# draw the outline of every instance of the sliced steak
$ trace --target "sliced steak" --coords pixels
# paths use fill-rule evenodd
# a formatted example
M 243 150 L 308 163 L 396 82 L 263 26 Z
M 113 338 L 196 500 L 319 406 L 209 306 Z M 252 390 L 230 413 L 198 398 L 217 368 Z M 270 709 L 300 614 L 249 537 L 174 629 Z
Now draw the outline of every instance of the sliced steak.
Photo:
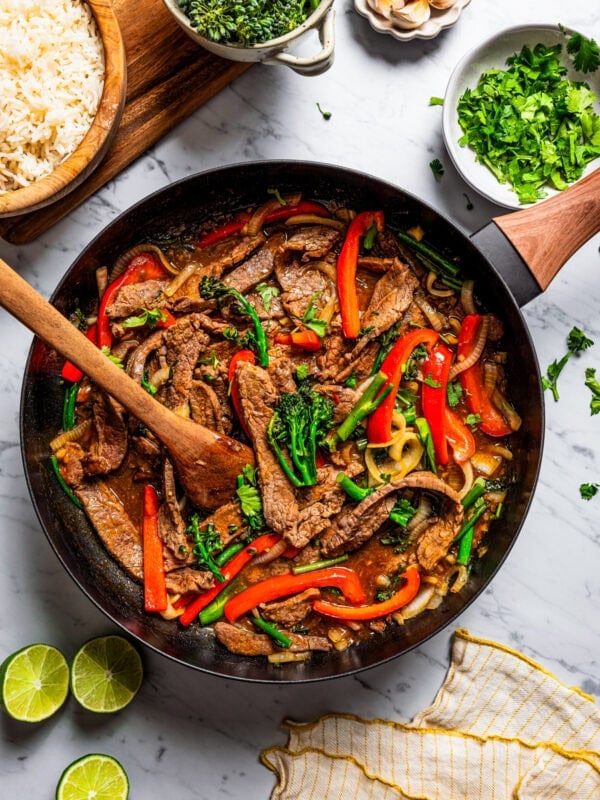
M 277 258 L 275 267 L 277 279 L 283 290 L 281 301 L 288 315 L 302 319 L 302 318 L 312 300 L 318 310 L 322 309 L 334 291 L 333 283 L 321 272 L 307 265 L 300 265 L 294 257 L 286 260 Z
M 61 475 L 69 487 L 73 488 L 77 487 L 83 483 L 85 479 L 85 475 L 82 463 L 86 453 L 78 442 L 68 442 L 59 450 L 59 465 Z
M 125 410 L 111 397 L 97 391 L 93 396 L 92 407 L 93 423 L 95 434 L 93 441 L 84 460 L 84 467 L 87 475 L 95 475 L 106 474 L 115 470 L 122 464 L 128 449 L 128 430 L 125 415 Z
M 126 363 L 126 371 L 136 382 L 141 383 L 146 368 L 146 364 L 152 353 L 161 347 L 163 342 L 164 330 L 157 330 L 148 337 L 137 347 L 133 351 L 130 355 Z
M 369 304 L 361 318 L 361 327 L 367 331 L 356 344 L 351 356 L 351 360 L 355 359 L 368 343 L 378 337 L 395 323 L 399 321 L 413 300 L 414 294 L 420 284 L 408 266 L 398 259 L 395 259 L 391 268 L 377 281 Z
M 315 598 L 320 597 L 321 591 L 316 588 L 309 588 L 303 592 L 288 598 L 284 600 L 260 604 L 261 615 L 266 619 L 276 623 L 288 629 L 300 623 L 310 612 L 312 608 L 312 602 Z
M 88 517 L 110 555 L 134 578 L 139 581 L 143 581 L 143 559 L 141 534 L 138 526 L 133 524 L 122 503 L 103 480 L 99 479 L 81 484 L 75 491 L 85 510 Z
M 206 382 L 194 380 L 190 388 L 189 401 L 193 421 L 210 428 L 220 433 L 229 434 L 232 428 L 232 421 L 230 415 L 222 412 L 228 411 L 228 407 L 221 404 L 215 391 Z
M 264 369 L 252 364 L 241 362 L 238 367 L 236 374 L 243 417 L 251 438 L 257 462 L 265 520 L 272 530 L 280 534 L 290 543 L 295 545 L 299 512 L 295 494 L 268 442 L 266 433 L 278 396 L 270 376 Z
M 326 465 L 318 470 L 318 481 L 317 485 L 306 490 L 301 490 L 300 509 L 297 534 L 295 546 L 303 547 L 313 538 L 329 527 L 331 518 L 339 513 L 346 499 L 346 494 L 336 481 L 339 470 Z
M 217 622 L 214 626 L 215 636 L 230 652 L 241 655 L 252 656 L 262 655 L 266 656 L 283 651 L 276 646 L 268 635 L 254 633 L 241 627 L 224 622 Z M 289 651 L 294 652 L 303 652 L 311 650 L 328 651 L 332 649 L 332 644 L 327 638 L 316 636 L 303 636 L 295 634 L 287 634 L 292 641 Z
M 187 402 L 193 379 L 194 371 L 197 361 L 209 342 L 209 337 L 202 329 L 196 316 L 192 314 L 179 320 L 165 331 L 164 337 L 167 364 L 171 367 L 171 379 L 167 389 L 166 405 L 171 409 L 175 409 Z
M 174 469 L 170 460 L 165 458 L 163 469 L 163 487 L 164 501 L 159 508 L 158 525 L 159 535 L 163 542 L 172 552 L 176 559 L 184 560 L 189 548 L 189 541 L 186 530 L 187 526 L 184 520 L 177 500 Z
M 182 594 L 193 591 L 197 592 L 212 588 L 215 582 L 214 577 L 210 571 L 200 570 L 189 567 L 182 567 L 166 573 L 165 580 L 167 591 L 177 594 Z
M 345 354 L 350 351 L 347 340 L 344 338 L 340 325 L 334 322 L 327 327 L 323 343 L 322 352 L 317 354 L 317 362 L 320 372 L 320 378 L 321 382 L 326 382 L 334 378 L 346 364 L 345 358 Z
M 169 281 L 162 279 L 151 279 L 140 283 L 128 284 L 120 288 L 113 302 L 106 307 L 106 314 L 111 319 L 118 319 L 138 314 L 144 309 L 163 308 L 169 301 L 162 293 Z
M 289 236 L 284 245 L 284 249 L 294 251 L 299 251 L 304 253 L 301 261 L 306 261 L 312 258 L 323 258 L 340 238 L 340 231 L 333 227 L 321 225 L 311 225 L 309 226 L 303 226 L 296 232 Z
M 462 522 L 464 511 L 458 494 L 443 481 L 431 472 L 422 471 L 412 473 L 405 478 L 393 480 L 389 483 L 379 488 L 350 510 L 342 512 L 322 538 L 321 549 L 324 556 L 333 556 L 356 549 L 375 533 L 378 528 L 385 522 L 394 504 L 396 492 L 403 489 L 417 489 L 441 494 L 446 500 L 449 507 L 448 514 L 441 520 L 432 520 L 432 525 L 424 531 L 417 543 L 417 560 L 426 569 L 432 569 L 439 560 L 445 556 Z M 383 509 L 387 509 L 387 515 L 383 515 Z
M 271 275 L 274 268 L 274 246 L 277 244 L 269 242 L 268 246 L 262 248 L 243 263 L 227 274 L 223 279 L 223 283 L 235 289 L 243 294 L 263 281 Z

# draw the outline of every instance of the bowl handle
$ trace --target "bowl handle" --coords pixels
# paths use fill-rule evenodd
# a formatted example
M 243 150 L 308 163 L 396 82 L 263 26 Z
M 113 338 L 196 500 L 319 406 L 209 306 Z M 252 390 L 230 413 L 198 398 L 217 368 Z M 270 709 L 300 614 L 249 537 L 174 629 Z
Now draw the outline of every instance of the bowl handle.
M 284 64 L 299 74 L 304 75 L 318 75 L 326 71 L 333 64 L 335 39 L 334 30 L 334 23 L 335 11 L 331 7 L 321 20 L 318 30 L 319 38 L 322 46 L 320 51 L 314 56 L 307 58 L 302 58 L 285 53 L 278 53 L 271 57 L 264 60 L 265 64 Z

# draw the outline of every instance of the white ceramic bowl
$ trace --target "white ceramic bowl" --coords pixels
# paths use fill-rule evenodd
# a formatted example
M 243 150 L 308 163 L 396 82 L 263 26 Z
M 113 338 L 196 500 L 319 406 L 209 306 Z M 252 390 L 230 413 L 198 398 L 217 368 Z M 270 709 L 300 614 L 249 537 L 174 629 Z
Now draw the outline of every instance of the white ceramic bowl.
M 440 32 L 456 23 L 463 9 L 469 4 L 471 0 L 459 0 L 451 7 L 443 10 L 431 7 L 431 15 L 428 21 L 417 28 L 411 29 L 403 29 L 394 24 L 392 20 L 387 19 L 374 11 L 366 0 L 354 0 L 354 6 L 356 11 L 367 19 L 374 30 L 380 33 L 388 34 L 399 41 L 409 41 L 416 38 L 423 39 L 432 39 L 438 36 Z
M 268 64 L 283 64 L 302 75 L 317 75 L 327 70 L 333 62 L 334 54 L 334 11 L 332 7 L 334 0 L 322 0 L 318 6 L 302 25 L 285 35 L 260 44 L 248 46 L 215 42 L 200 35 L 192 26 L 188 18 L 179 7 L 177 0 L 163 0 L 164 4 L 184 31 L 194 40 L 203 47 L 214 54 L 226 59 L 243 62 L 260 62 Z M 302 57 L 285 52 L 293 45 L 308 31 L 314 29 L 319 33 L 320 49 L 314 56 Z
M 505 29 L 479 45 L 463 57 L 452 73 L 446 90 L 443 109 L 443 136 L 447 150 L 456 168 L 466 182 L 475 190 L 496 204 L 513 209 L 524 208 L 508 184 L 501 184 L 486 166 L 476 161 L 475 152 L 469 147 L 461 147 L 458 142 L 463 133 L 458 121 L 457 105 L 466 88 L 475 88 L 482 73 L 491 68 L 505 69 L 507 57 L 519 52 L 524 45 L 534 46 L 539 43 L 549 46 L 559 44 L 563 46 L 561 61 L 567 68 L 567 78 L 588 83 L 596 95 L 600 98 L 600 71 L 590 74 L 583 74 L 575 70 L 566 51 L 566 37 L 555 24 L 529 24 Z M 597 160 L 589 164 L 583 174 L 588 174 L 598 167 Z M 547 187 L 547 196 L 555 195 L 557 191 Z M 599 105 L 596 101 L 595 108 L 599 114 Z

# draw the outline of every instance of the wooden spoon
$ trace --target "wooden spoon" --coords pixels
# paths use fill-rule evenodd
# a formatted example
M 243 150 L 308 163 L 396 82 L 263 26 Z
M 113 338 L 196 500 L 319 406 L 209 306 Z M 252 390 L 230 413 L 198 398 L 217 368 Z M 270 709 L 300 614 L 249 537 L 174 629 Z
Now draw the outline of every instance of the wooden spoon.
M 122 370 L 115 365 L 57 310 L 0 258 L 0 305 L 48 344 L 83 371 L 100 387 L 119 401 L 127 410 L 148 427 L 167 449 L 174 463 L 180 481 L 188 496 L 194 504 L 212 510 L 231 500 L 235 489 L 236 479 L 246 464 L 254 465 L 254 453 L 246 445 L 175 414 L 154 399 Z

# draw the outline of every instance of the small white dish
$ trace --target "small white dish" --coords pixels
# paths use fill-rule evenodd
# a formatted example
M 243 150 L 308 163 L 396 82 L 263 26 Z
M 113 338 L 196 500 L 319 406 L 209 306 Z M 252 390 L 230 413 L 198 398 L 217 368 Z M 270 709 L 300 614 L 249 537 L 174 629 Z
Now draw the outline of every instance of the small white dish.
M 517 195 L 508 184 L 501 184 L 486 166 L 476 161 L 475 152 L 468 146 L 460 146 L 458 142 L 463 133 L 458 121 L 457 107 L 459 99 L 467 88 L 475 88 L 482 73 L 492 68 L 507 69 L 506 59 L 521 50 L 524 45 L 533 46 L 539 43 L 549 46 L 562 44 L 561 61 L 567 69 L 566 79 L 587 82 L 596 95 L 600 98 L 600 72 L 585 74 L 576 71 L 566 51 L 567 38 L 556 25 L 544 24 L 528 24 L 505 29 L 482 43 L 463 57 L 450 76 L 444 99 L 443 114 L 443 136 L 447 150 L 456 168 L 466 182 L 476 191 L 494 203 L 510 209 L 522 209 L 528 205 L 519 203 Z M 597 169 L 598 159 L 587 165 L 582 177 Z M 546 187 L 547 197 L 557 194 L 557 190 Z M 596 112 L 600 114 L 598 101 L 595 105 Z
M 416 38 L 423 39 L 432 39 L 438 36 L 442 30 L 455 24 L 464 8 L 469 4 L 471 0 L 458 0 L 452 7 L 442 10 L 431 7 L 431 15 L 428 21 L 417 28 L 411 29 L 403 29 L 395 25 L 393 21 L 378 14 L 372 9 L 367 0 L 354 0 L 354 6 L 356 11 L 368 20 L 372 28 L 377 32 L 387 34 L 400 41 L 409 41 Z

